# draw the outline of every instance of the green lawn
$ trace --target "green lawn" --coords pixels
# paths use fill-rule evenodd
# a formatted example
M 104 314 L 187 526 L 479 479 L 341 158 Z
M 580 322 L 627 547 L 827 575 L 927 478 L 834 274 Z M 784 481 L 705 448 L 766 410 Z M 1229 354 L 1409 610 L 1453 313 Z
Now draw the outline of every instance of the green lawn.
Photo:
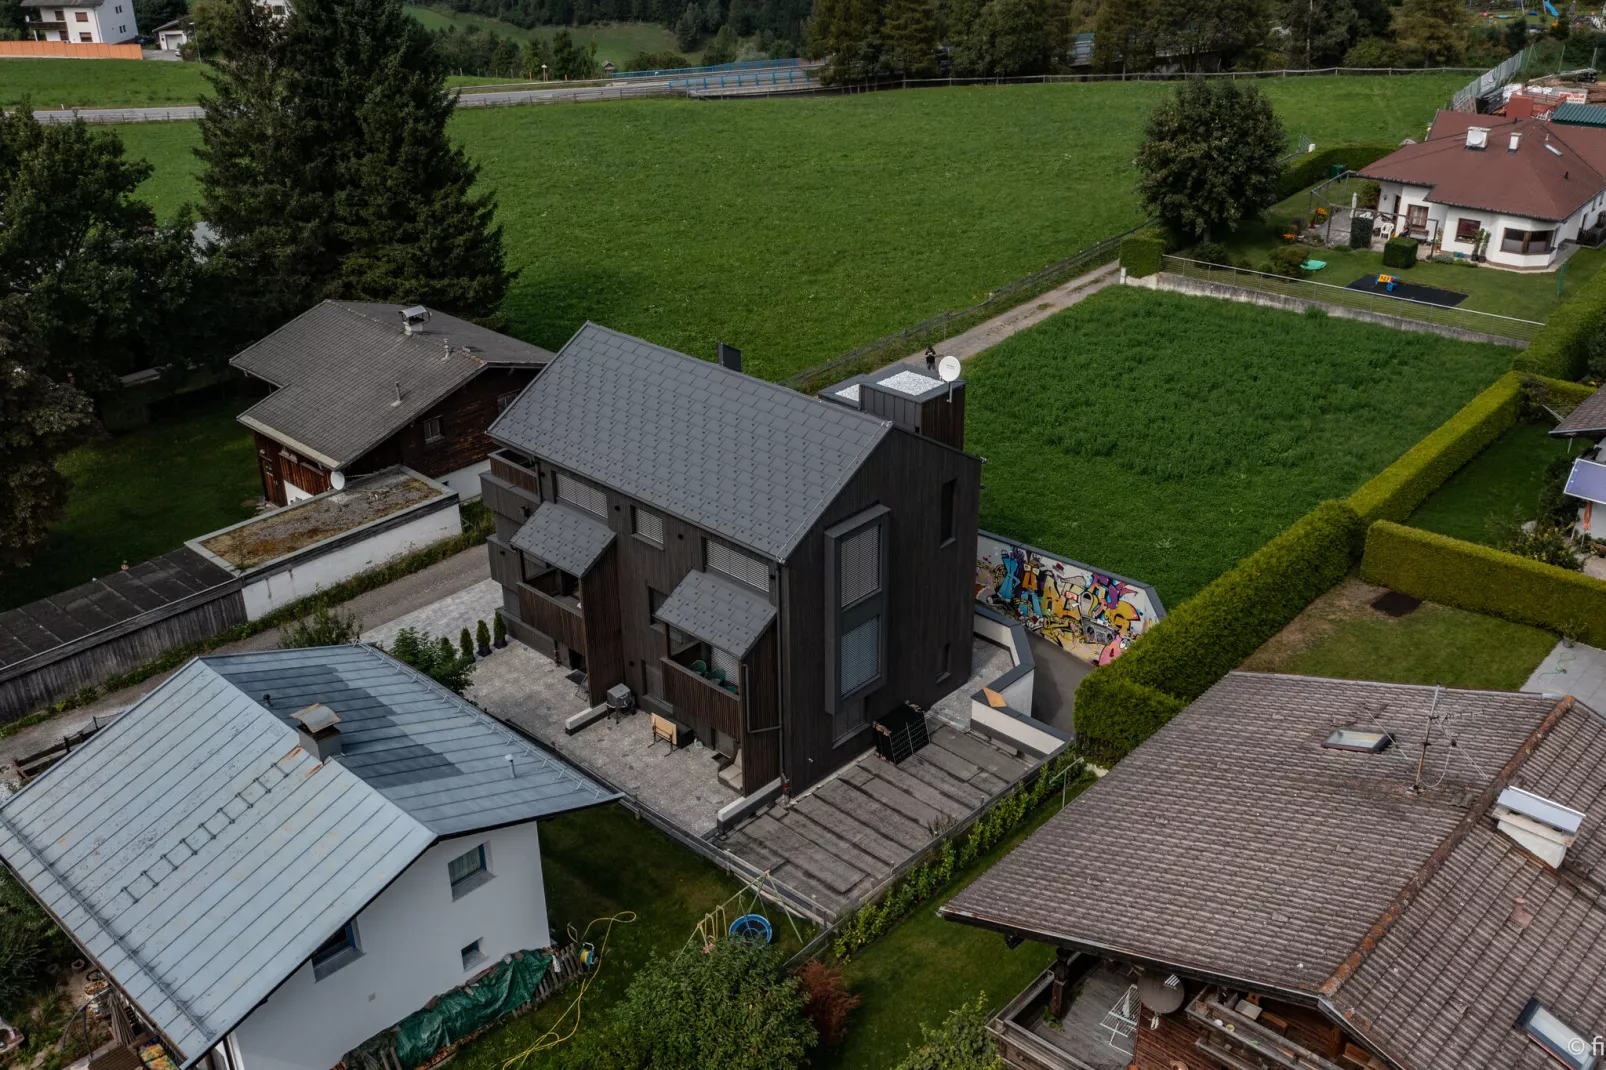
M 79 107 L 134 107 L 194 104 L 208 88 L 204 75 L 205 67 L 197 63 L 125 60 L 0 58 L 0 107 L 13 107 L 31 94 L 34 108 Z
M 1522 423 L 1511 429 L 1456 473 L 1443 486 L 1421 504 L 1407 521 L 1411 526 L 1473 542 L 1488 543 L 1491 535 L 1490 522 L 1530 521 L 1538 516 L 1538 497 L 1544 468 L 1554 459 L 1578 452 L 1575 441 L 1549 437 L 1547 425 Z
M 967 449 L 986 457 L 981 526 L 1155 585 L 1166 604 L 1175 606 L 1323 499 L 1345 496 L 1437 426 L 1508 368 L 1512 351 L 1333 318 L 1303 316 L 1260 307 L 1122 287 L 1106 290 L 997 346 L 967 363 Z
M 1243 663 L 1246 670 L 1417 684 L 1441 683 L 1450 687 L 1519 690 L 1556 643 L 1556 636 L 1542 630 L 1428 602 L 1398 619 L 1371 607 L 1371 602 L 1385 591 L 1350 578 L 1309 606 L 1292 624 Z
M 407 5 L 407 12 L 430 29 L 442 29 L 455 24 L 461 32 L 469 26 L 522 41 L 551 38 L 559 29 L 568 29 L 578 46 L 594 40 L 598 46 L 597 63 L 611 61 L 621 70 L 625 62 L 642 52 L 679 51 L 673 33 L 662 25 L 646 23 L 625 23 L 571 27 L 545 26 L 525 29 L 501 20 L 465 12 L 420 5 Z M 694 52 L 686 55 L 694 61 L 701 53 Z
M 753 373 L 777 379 L 948 308 L 966 308 L 996 287 L 1139 222 L 1131 163 L 1147 113 L 1171 88 L 1161 84 L 1105 83 L 1051 86 L 981 87 L 717 103 L 671 100 L 465 111 L 454 119 L 454 132 L 483 167 L 483 180 L 498 192 L 510 263 L 522 271 L 506 303 L 511 333 L 556 348 L 587 318 L 709 358 L 719 339 L 740 346 Z M 1398 138 L 1418 132 L 1462 76 L 1428 75 L 1388 78 L 1306 78 L 1261 82 L 1289 126 L 1323 142 Z M 158 165 L 147 192 L 166 212 L 194 193 L 193 127 L 123 128 L 128 148 Z
M 614 925 L 599 970 L 581 1005 L 581 1028 L 592 1028 L 623 994 L 633 974 L 654 951 L 671 956 L 681 950 L 703 916 L 729 898 L 740 886 L 733 878 L 615 805 L 556 817 L 541 823 L 542 864 L 553 941 L 562 943 L 567 924 L 583 931 L 589 922 L 628 910 L 638 914 L 634 923 Z M 573 986 L 531 1014 L 493 1030 L 463 1048 L 453 1059 L 456 1070 L 500 1070 L 507 1059 L 526 1050 L 553 1026 L 577 994 Z M 801 948 L 780 911 L 767 909 L 781 947 L 789 953 Z M 601 949 L 604 924 L 597 923 L 586 938 Z M 538 1070 L 545 1060 L 536 1056 L 527 1063 L 528 1070 Z M 565 1034 L 573 1024 L 573 1015 L 561 1026 Z
M 179 547 L 184 540 L 248 518 L 253 512 L 243 503 L 260 498 L 261 488 L 250 435 L 233 417 L 250 403 L 237 400 L 211 403 L 188 412 L 182 419 L 163 419 L 136 431 L 95 441 L 66 454 L 57 467 L 74 481 L 64 519 L 52 529 L 46 545 L 30 566 L 9 577 L 0 592 L 0 609 L 7 609 L 82 583 Z

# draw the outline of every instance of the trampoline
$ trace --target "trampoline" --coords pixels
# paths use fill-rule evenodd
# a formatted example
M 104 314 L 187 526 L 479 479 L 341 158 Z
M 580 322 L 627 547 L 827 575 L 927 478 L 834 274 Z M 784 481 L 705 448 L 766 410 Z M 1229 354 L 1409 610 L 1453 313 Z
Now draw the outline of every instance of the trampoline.
M 1467 294 L 1395 280 L 1391 291 L 1385 283 L 1380 283 L 1378 274 L 1368 274 L 1348 284 L 1347 288 L 1447 307 L 1457 306 L 1467 298 Z

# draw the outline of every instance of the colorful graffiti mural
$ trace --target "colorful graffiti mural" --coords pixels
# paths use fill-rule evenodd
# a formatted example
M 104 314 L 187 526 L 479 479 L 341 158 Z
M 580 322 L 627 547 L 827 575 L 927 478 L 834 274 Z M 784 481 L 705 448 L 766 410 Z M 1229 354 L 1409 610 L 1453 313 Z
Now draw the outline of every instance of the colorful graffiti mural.
M 979 536 L 975 592 L 976 600 L 1021 622 L 1028 629 L 1078 657 L 1097 665 L 1109 664 L 1164 613 L 1155 592 L 1149 587 L 983 533 Z

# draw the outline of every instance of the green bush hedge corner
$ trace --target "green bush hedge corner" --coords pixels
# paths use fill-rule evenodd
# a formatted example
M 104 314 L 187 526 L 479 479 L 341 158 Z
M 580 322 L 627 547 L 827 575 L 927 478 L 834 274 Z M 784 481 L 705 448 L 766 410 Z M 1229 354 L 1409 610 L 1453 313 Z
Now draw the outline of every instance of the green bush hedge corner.
M 1357 171 L 1395 151 L 1399 145 L 1375 143 L 1354 143 L 1303 153 L 1285 166 L 1279 181 L 1279 199 L 1284 199 L 1328 177 L 1334 164 L 1343 164 L 1348 170 Z
M 1397 237 L 1388 240 L 1385 244 L 1383 252 L 1383 263 L 1385 267 L 1408 269 L 1415 266 L 1419 244 L 1411 238 Z
M 1576 380 L 1587 372 L 1588 343 L 1606 324 L 1606 273 L 1598 273 L 1583 284 L 1572 297 L 1553 310 L 1546 325 L 1537 332 L 1526 349 L 1512 362 L 1514 368 L 1560 379 Z
M 1412 596 L 1570 635 L 1590 645 L 1606 645 L 1606 581 L 1473 543 L 1381 520 L 1369 528 L 1362 565 L 1363 579 Z
M 1142 235 L 1134 235 L 1123 239 L 1120 249 L 1120 266 L 1126 270 L 1128 275 L 1134 277 L 1145 277 L 1161 270 L 1162 260 L 1165 250 L 1165 243 L 1161 238 Z
M 1185 707 L 1186 702 L 1154 688 L 1122 678 L 1107 668 L 1092 671 L 1076 689 L 1074 714 L 1076 731 L 1079 738 L 1087 737 L 1108 745 L 1123 754 L 1134 749 Z
M 1371 242 L 1375 219 L 1369 216 L 1363 216 L 1357 213 L 1351 216 L 1350 224 L 1351 228 L 1349 243 L 1350 247 L 1356 249 L 1369 249 Z
M 1518 418 L 1523 394 L 1520 375 L 1508 372 L 1347 499 L 1364 526 L 1381 519 L 1403 521 L 1429 495 L 1458 470 L 1512 426 Z

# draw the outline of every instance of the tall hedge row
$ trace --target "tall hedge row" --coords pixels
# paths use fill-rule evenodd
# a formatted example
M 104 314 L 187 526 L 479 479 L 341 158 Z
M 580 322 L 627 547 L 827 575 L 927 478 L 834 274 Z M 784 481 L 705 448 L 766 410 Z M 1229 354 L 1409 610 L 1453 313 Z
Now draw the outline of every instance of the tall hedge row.
M 1285 166 L 1279 182 L 1279 198 L 1286 198 L 1327 177 L 1333 164 L 1343 164 L 1350 170 L 1357 171 L 1396 150 L 1398 145 L 1370 143 L 1358 143 L 1336 146 L 1301 155 Z
M 1545 326 L 1538 331 L 1527 347 L 1513 362 L 1514 368 L 1560 379 L 1572 380 L 1580 378 L 1587 372 L 1588 344 L 1606 325 L 1606 273 L 1598 273 L 1583 284 L 1575 294 L 1554 310 Z
M 1430 494 L 1459 469 L 1511 427 L 1518 418 L 1523 394 L 1520 375 L 1508 372 L 1352 495 L 1348 501 L 1366 526 L 1379 519 L 1402 521 Z
M 1120 265 L 1131 277 L 1145 277 L 1161 270 L 1163 256 L 1165 252 L 1165 242 L 1161 238 L 1146 234 L 1127 236 L 1121 241 L 1119 259 Z
M 1369 528 L 1362 564 L 1362 577 L 1370 582 L 1424 599 L 1567 634 L 1592 645 L 1606 645 L 1606 582 L 1575 572 L 1480 545 L 1382 520 Z
M 1096 670 L 1083 679 L 1076 691 L 1074 715 L 1076 733 L 1079 740 L 1097 742 L 1114 755 L 1122 755 L 1133 750 L 1186 706 L 1186 702 L 1161 690 L 1126 679 L 1111 671 L 1120 660 L 1110 666 Z M 1101 755 L 1089 754 L 1097 761 Z

